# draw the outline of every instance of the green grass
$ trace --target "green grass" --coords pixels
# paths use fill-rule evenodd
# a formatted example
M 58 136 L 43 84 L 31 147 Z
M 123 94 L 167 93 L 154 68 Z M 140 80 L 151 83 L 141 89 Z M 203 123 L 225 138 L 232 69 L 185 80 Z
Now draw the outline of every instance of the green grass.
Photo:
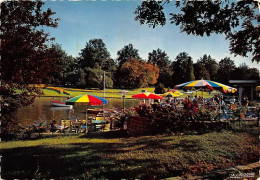
M 42 90 L 44 94 L 40 96 L 49 96 L 62 97 L 66 97 L 70 96 L 73 97 L 86 94 L 95 95 L 103 97 L 103 92 L 98 89 L 94 90 L 92 89 L 86 92 L 78 91 L 71 90 L 71 88 L 63 88 L 65 89 L 71 94 L 69 95 L 65 94 L 56 92 L 56 91 L 49 89 L 42 89 Z M 149 92 L 154 93 L 154 89 L 156 88 L 149 87 L 147 88 L 128 89 L 123 89 L 128 91 L 130 91 L 126 94 L 126 98 L 132 98 L 132 94 L 133 95 L 141 93 L 141 91 L 145 89 L 146 90 Z M 122 94 L 118 92 L 122 90 L 122 89 L 106 89 L 105 97 L 118 98 L 122 98 Z M 207 92 L 198 91 L 196 94 L 196 92 L 192 92 L 194 93 L 188 95 L 192 96 L 194 96 L 197 94 L 198 97 L 201 96 L 205 97 L 203 98 L 213 97 L 211 96 L 215 94 L 213 93 L 210 94 Z M 182 97 L 186 97 L 187 95 L 188 94 L 183 94 Z M 16 90 L 18 94 L 19 92 L 20 94 L 21 90 Z M 179 91 L 183 92 L 182 90 Z
M 68 92 L 69 90 L 70 95 L 63 94 L 63 93 L 60 94 L 53 90 L 45 89 L 43 89 L 44 95 L 42 96 L 70 96 L 72 97 L 87 94 L 101 96 L 101 97 L 103 96 L 103 92 L 97 89 L 95 92 L 95 90 L 86 92 L 78 91 L 73 91 L 69 89 L 71 88 L 65 88 Z M 130 91 L 126 94 L 126 98 L 131 98 L 132 96 L 133 95 L 141 93 L 141 91 L 145 89 L 146 90 L 149 92 L 154 93 L 154 88 L 140 88 L 136 89 L 124 89 L 128 91 Z M 123 89 L 106 89 L 106 91 L 105 96 L 108 97 L 121 98 L 122 96 L 122 94 L 118 92 L 122 90 Z M 206 98 L 210 97 L 214 94 L 210 94 L 207 92 L 198 91 L 197 94 L 198 98 L 200 96 L 202 96 Z M 190 95 L 192 96 L 196 95 L 196 92 L 195 92 Z M 185 94 L 181 97 L 186 97 L 187 95 Z M 112 92 L 114 93 L 111 93 Z
M 150 179 L 155 176 L 161 178 L 176 176 L 186 172 L 199 172 L 222 168 L 258 160 L 259 143 L 257 134 L 247 132 L 259 132 L 259 129 L 250 122 L 239 127 L 236 125 L 236 131 L 230 131 L 214 132 L 201 135 L 165 135 L 148 136 L 130 137 L 124 132 L 109 132 L 77 135 L 71 136 L 61 136 L 50 138 L 35 140 L 0 142 L 2 161 L 2 178 L 6 179 L 19 178 L 40 178 L 71 179 L 75 178 L 82 179 L 102 179 L 143 178 Z

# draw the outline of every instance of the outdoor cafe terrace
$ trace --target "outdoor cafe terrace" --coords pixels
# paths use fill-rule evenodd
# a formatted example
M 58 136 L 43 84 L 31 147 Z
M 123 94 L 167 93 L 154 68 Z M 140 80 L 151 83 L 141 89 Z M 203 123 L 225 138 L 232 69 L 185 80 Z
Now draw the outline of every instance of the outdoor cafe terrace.
M 194 131 L 199 133 L 211 130 L 218 130 L 229 127 L 230 123 L 237 122 L 243 123 L 245 121 L 255 121 L 259 124 L 259 105 L 249 106 L 248 102 L 243 102 L 242 104 L 234 98 L 223 100 L 221 95 L 216 95 L 210 98 L 196 97 L 196 95 L 193 97 L 187 96 L 186 98 L 178 97 L 165 97 L 164 99 L 154 100 L 153 102 L 146 100 L 138 106 L 132 108 L 88 109 L 86 119 L 82 119 L 68 120 L 64 119 L 59 122 L 55 121 L 49 124 L 40 124 L 25 128 L 24 134 L 21 136 L 24 138 L 28 137 L 29 138 L 35 135 L 42 135 L 52 133 L 89 133 L 103 131 L 111 131 L 126 130 L 131 135 L 139 135 L 146 134 L 163 133 L 167 131 L 180 132 Z

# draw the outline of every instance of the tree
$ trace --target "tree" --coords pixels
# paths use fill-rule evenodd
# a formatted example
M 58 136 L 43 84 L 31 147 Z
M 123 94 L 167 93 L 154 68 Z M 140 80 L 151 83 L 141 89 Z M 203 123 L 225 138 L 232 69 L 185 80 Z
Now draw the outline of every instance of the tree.
M 79 61 L 79 65 L 81 69 L 81 74 L 82 72 L 81 78 L 84 78 L 84 80 L 81 80 L 81 87 L 97 88 L 101 86 L 99 81 L 100 77 L 103 73 L 103 71 L 110 72 L 112 72 L 112 76 L 106 78 L 108 82 L 109 87 L 113 87 L 113 80 L 112 80 L 114 72 L 116 71 L 116 65 L 115 60 L 111 59 L 110 54 L 107 49 L 105 44 L 102 39 L 92 39 L 87 43 L 85 48 L 81 50 Z
M 152 52 L 148 54 L 148 63 L 151 63 L 157 66 L 161 69 L 164 69 L 169 67 L 170 63 L 169 57 L 167 56 L 166 52 L 161 50 L 161 49 L 158 48 L 157 50 L 153 50 Z
M 98 88 L 103 89 L 103 77 L 104 71 L 100 69 L 96 69 L 88 67 L 84 69 L 85 75 L 85 77 L 86 87 L 91 88 Z M 113 87 L 113 83 L 112 79 L 108 76 L 107 75 L 109 74 L 106 74 L 105 79 L 106 83 L 106 87 L 112 88 Z
M 220 60 L 218 67 L 217 77 L 217 81 L 222 83 L 224 84 L 228 84 L 230 79 L 231 72 L 236 68 L 234 61 L 227 57 L 224 57 L 226 58 Z
M 183 53 L 179 53 L 176 58 L 173 65 L 174 72 L 173 77 L 175 86 L 176 85 L 185 82 L 194 80 L 193 67 L 193 63 L 192 58 L 185 52 L 181 52 Z
M 193 63 L 192 59 L 190 58 L 189 57 L 187 64 L 187 81 L 191 81 L 195 80 L 194 72 Z
M 152 85 L 156 83 L 159 75 L 159 69 L 155 66 L 151 64 L 147 63 L 143 61 L 138 61 L 138 60 L 134 58 L 130 58 L 129 60 L 122 64 L 122 65 L 119 70 L 119 75 L 120 73 L 119 80 L 121 89 L 122 88 L 136 88 L 145 87 L 149 85 Z
M 46 44 L 50 43 L 54 38 L 49 39 L 49 34 L 44 32 L 41 27 L 45 26 L 50 27 L 56 27 L 58 19 L 52 19 L 53 12 L 49 9 L 43 12 L 41 8 L 44 3 L 40 1 L 7 1 L 1 3 L 1 26 L 0 28 L 2 33 L 0 34 L 1 40 L 1 59 L 0 64 L 1 70 L 1 117 L 2 135 L 7 132 L 11 124 L 14 124 L 14 113 L 18 108 L 32 104 L 36 96 L 41 93 L 39 89 L 29 86 L 30 83 L 49 83 L 49 76 L 52 71 L 56 71 L 59 69 L 54 65 L 58 63 L 59 57 L 55 49 Z M 16 91 L 18 89 L 21 91 Z
M 249 0 L 245 1 L 231 2 L 229 0 L 221 1 L 192 1 L 186 0 L 181 3 L 180 1 L 175 1 L 176 10 L 170 14 L 171 18 L 170 17 L 171 24 L 180 25 L 181 32 L 186 32 L 187 34 L 191 34 L 199 36 L 203 36 L 205 35 L 209 36 L 213 33 L 221 34 L 225 34 L 227 39 L 230 41 L 230 52 L 236 55 L 244 56 L 246 57 L 248 53 L 252 53 L 253 55 L 252 61 L 260 62 L 260 40 L 259 36 L 260 32 L 260 16 L 258 6 L 258 2 Z M 166 20 L 164 10 L 164 4 L 170 4 L 170 0 L 158 1 L 149 0 L 147 1 L 143 1 L 141 5 L 137 7 L 135 13 L 136 15 L 135 20 L 140 22 L 141 24 L 145 24 L 145 23 L 154 28 L 158 25 L 166 25 Z
M 59 71 L 56 71 L 52 73 L 53 75 L 52 83 L 55 84 L 60 84 L 65 85 L 65 83 L 69 81 L 70 83 L 69 79 L 71 79 L 76 74 L 75 70 L 77 69 L 77 63 L 76 65 L 75 60 L 72 56 L 68 56 L 68 54 L 62 49 L 61 45 L 57 44 L 51 46 L 56 50 L 60 58 L 59 59 L 59 64 L 57 64 L 57 66 L 59 69 Z M 71 82 L 73 82 L 72 80 Z
M 158 68 L 155 66 L 149 63 L 144 62 L 146 61 L 141 61 L 140 64 L 140 70 L 143 66 L 143 70 L 144 74 L 142 79 L 143 79 L 142 87 L 149 86 L 147 85 L 152 85 L 156 84 L 159 76 L 159 68 Z
M 199 63 L 196 63 L 192 66 L 194 66 L 194 71 L 195 79 L 199 79 L 197 80 L 203 79 L 207 80 L 210 79 L 210 75 L 208 71 L 203 64 Z
M 173 73 L 169 67 L 170 67 L 170 61 L 168 56 L 166 52 L 158 48 L 157 50 L 153 50 L 152 52 L 148 54 L 148 63 L 151 63 L 156 66 L 160 69 L 160 73 L 159 75 L 158 82 L 162 83 L 164 85 L 169 87 L 171 84 L 171 78 Z
M 113 59 L 109 58 L 110 59 L 106 59 L 103 63 L 102 65 L 102 69 L 107 72 L 111 72 L 114 73 L 116 71 L 117 67 L 115 61 Z
M 118 57 L 117 59 L 119 67 L 120 68 L 122 64 L 129 60 L 130 58 L 141 59 L 138 53 L 138 50 L 134 48 L 132 44 L 128 44 L 130 45 L 123 46 L 125 47 L 123 48 L 117 52 Z
M 255 68 L 250 68 L 249 73 L 249 80 L 260 80 L 260 74 L 259 69 Z
M 114 78 L 116 86 L 117 87 L 121 87 L 122 85 L 121 80 L 120 82 L 121 77 L 119 77 L 123 75 L 122 73 L 121 75 L 121 70 L 122 64 L 123 64 L 132 58 L 139 60 L 141 59 L 138 53 L 138 50 L 134 48 L 132 44 L 125 45 L 122 49 L 117 52 L 118 57 L 117 60 L 117 65 L 118 67 L 115 73 Z M 124 75 L 125 77 L 125 74 Z
M 81 88 L 85 88 L 86 86 L 86 74 L 84 70 L 85 69 L 79 68 L 78 74 L 79 76 L 79 80 L 77 82 L 77 87 Z
M 215 77 L 217 73 L 218 68 L 218 64 L 215 59 L 211 58 L 211 57 L 209 54 L 207 57 L 206 53 L 204 56 L 200 58 L 197 62 L 197 64 L 199 64 L 203 65 L 208 72 L 209 76 L 210 74 L 209 80 L 215 80 Z
M 111 58 L 110 59 L 110 54 L 107 49 L 105 44 L 102 39 L 91 39 L 86 45 L 84 49 L 81 50 L 80 56 L 81 56 L 79 61 L 81 69 L 82 68 L 88 67 L 93 68 L 99 68 L 103 69 L 103 65 L 106 69 L 107 68 L 106 66 L 107 62 L 110 62 Z
M 231 74 L 231 78 L 235 80 L 260 80 L 259 74 L 259 70 L 255 68 L 251 68 L 244 63 L 243 63 L 238 66 L 240 67 L 238 67 L 233 70 Z

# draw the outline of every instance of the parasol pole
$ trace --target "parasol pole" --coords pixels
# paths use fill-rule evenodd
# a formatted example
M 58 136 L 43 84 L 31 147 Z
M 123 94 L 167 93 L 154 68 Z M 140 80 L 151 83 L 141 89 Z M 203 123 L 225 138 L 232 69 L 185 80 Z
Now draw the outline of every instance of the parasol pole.
M 87 112 L 88 105 L 86 105 L 86 129 L 86 133 L 88 133 L 88 125 L 87 127 L 88 122 L 87 121 L 88 121 L 88 117 Z
M 88 120 L 87 117 L 87 107 L 89 106 L 86 106 L 86 122 Z
M 104 76 L 103 79 L 103 98 L 105 98 L 105 70 L 103 76 Z M 102 101 L 103 109 L 103 117 L 105 121 L 105 111 L 104 104 Z
M 103 98 L 105 98 L 105 72 L 104 70 L 103 79 Z

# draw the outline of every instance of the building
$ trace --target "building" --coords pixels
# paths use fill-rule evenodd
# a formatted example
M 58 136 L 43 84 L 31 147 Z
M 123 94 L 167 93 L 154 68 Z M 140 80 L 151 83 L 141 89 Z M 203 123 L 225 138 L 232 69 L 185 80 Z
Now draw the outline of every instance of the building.
M 256 97 L 256 86 L 259 86 L 260 84 L 260 82 L 257 80 L 229 80 L 230 85 L 238 89 L 238 95 L 240 103 L 241 101 L 244 96 L 248 97 L 249 100 L 253 101 Z

